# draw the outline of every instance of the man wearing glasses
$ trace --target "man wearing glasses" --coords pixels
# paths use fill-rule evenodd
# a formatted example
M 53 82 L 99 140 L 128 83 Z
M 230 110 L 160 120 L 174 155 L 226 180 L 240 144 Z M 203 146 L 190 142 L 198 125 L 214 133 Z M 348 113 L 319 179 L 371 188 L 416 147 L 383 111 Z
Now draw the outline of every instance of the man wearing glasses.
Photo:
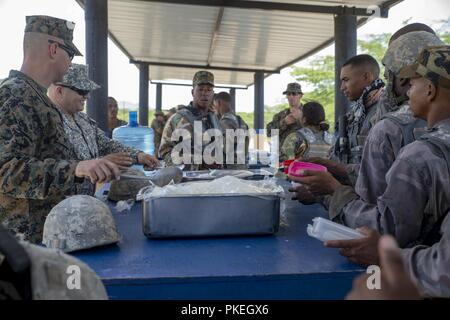
M 289 108 L 283 110 L 275 115 L 274 116 L 272 121 L 267 124 L 267 136 L 271 138 L 271 130 L 275 129 L 279 129 L 279 146 L 282 146 L 284 139 L 290 134 L 288 133 L 294 132 L 302 128 L 302 122 L 301 124 L 302 114 L 302 108 L 301 99 L 303 96 L 302 90 L 300 84 L 295 82 L 287 84 L 287 89 L 282 93 L 285 94 L 289 104 Z
M 74 148 L 78 160 L 88 160 L 103 157 L 109 160 L 124 169 L 134 164 L 141 164 L 153 168 L 159 163 L 155 158 L 139 150 L 125 146 L 119 142 L 108 138 L 102 130 L 97 125 L 95 121 L 82 112 L 89 93 L 93 90 L 100 88 L 100 86 L 88 78 L 88 66 L 79 64 L 72 64 L 62 81 L 51 85 L 48 92 L 50 99 L 62 112 L 64 128 L 68 137 Z M 77 194 L 85 194 L 93 196 L 95 192 L 95 185 L 86 180 L 83 184 L 78 186 L 77 190 Z
M 120 171 L 117 165 L 106 159 L 78 161 L 71 144 L 65 133 L 62 115 L 58 108 L 47 97 L 47 89 L 53 83 L 61 81 L 68 70 L 73 55 L 82 55 L 72 42 L 74 24 L 65 20 L 47 16 L 27 16 L 24 39 L 24 58 L 20 71 L 12 70 L 7 78 L 0 85 L 0 223 L 12 232 L 31 242 L 40 243 L 45 219 L 52 207 L 68 196 L 76 193 L 76 185 L 88 179 L 93 183 L 108 181 L 120 177 Z

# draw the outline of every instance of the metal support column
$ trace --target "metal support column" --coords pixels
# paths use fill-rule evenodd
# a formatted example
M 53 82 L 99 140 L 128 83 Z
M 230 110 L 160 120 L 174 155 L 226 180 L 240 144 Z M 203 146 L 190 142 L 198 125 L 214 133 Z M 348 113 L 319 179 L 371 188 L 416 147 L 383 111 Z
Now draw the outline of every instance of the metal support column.
M 86 63 L 89 67 L 89 77 L 102 87 L 92 92 L 87 102 L 87 112 L 90 117 L 94 119 L 102 130 L 107 130 L 107 108 L 108 86 L 108 48 L 107 44 L 108 34 L 108 19 L 107 0 L 85 0 L 86 44 Z
M 353 15 L 344 14 L 340 15 L 335 15 L 334 19 L 335 41 L 335 121 L 338 121 L 339 117 L 347 112 L 349 103 L 347 99 L 340 90 L 341 81 L 340 80 L 340 71 L 343 64 L 350 58 L 356 55 L 357 47 L 357 17 Z
M 144 126 L 148 126 L 149 120 L 149 65 L 145 63 L 139 63 L 139 74 L 140 78 L 139 85 L 139 125 Z
M 254 98 L 254 129 L 258 131 L 258 134 L 260 129 L 264 129 L 264 73 L 260 72 L 254 73 L 254 83 L 255 87 Z
M 160 83 L 156 84 L 156 111 L 162 111 L 162 85 L 163 84 Z
M 233 112 L 236 112 L 236 90 L 235 88 L 231 88 L 230 90 L 231 104 L 231 108 Z

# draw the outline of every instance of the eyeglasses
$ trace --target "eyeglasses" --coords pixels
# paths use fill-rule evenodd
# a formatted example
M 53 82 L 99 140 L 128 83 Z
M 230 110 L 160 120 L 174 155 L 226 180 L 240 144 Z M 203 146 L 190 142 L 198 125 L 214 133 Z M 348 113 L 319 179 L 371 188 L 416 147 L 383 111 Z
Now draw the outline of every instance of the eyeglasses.
M 285 94 L 288 96 L 292 95 L 295 96 L 299 95 L 299 93 L 295 92 L 289 92 Z
M 90 91 L 88 90 L 84 90 L 76 88 L 72 86 L 63 85 L 59 85 L 62 87 L 67 88 L 75 92 L 79 95 L 84 97 L 88 95 Z
M 74 59 L 75 54 L 74 50 L 73 50 L 69 47 L 64 44 L 60 43 L 56 41 L 48 39 L 50 40 L 47 41 L 51 44 L 55 43 L 58 44 L 58 48 L 59 47 L 65 51 L 68 55 L 70 60 L 72 61 L 73 57 Z

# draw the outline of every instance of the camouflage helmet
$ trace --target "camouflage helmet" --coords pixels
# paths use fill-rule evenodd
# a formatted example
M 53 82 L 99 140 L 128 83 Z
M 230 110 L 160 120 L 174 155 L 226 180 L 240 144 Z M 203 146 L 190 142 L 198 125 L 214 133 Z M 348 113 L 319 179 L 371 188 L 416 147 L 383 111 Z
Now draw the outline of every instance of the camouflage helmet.
M 130 179 L 122 179 L 118 180 L 113 180 L 110 185 L 110 188 L 108 194 L 108 199 L 114 201 L 119 201 L 131 199 L 136 199 L 136 195 L 138 194 L 139 190 L 145 187 L 150 185 L 150 182 L 146 180 Z M 131 168 L 130 168 L 125 171 L 121 173 L 129 175 L 145 176 L 145 173 L 143 171 Z
M 89 79 L 89 70 L 87 65 L 77 64 L 72 63 L 68 71 L 64 76 L 62 81 L 55 84 L 60 85 L 77 88 L 76 89 L 87 91 L 91 91 L 100 88 L 100 85 Z
M 75 23 L 61 19 L 49 16 L 37 15 L 33 16 L 26 16 L 26 22 L 25 33 L 29 32 L 33 32 L 47 34 L 54 37 L 61 39 L 68 48 L 74 55 L 79 56 L 83 56 L 73 43 L 73 31 L 75 27 Z
M 421 76 L 433 82 L 437 86 L 441 86 L 450 89 L 450 46 L 435 46 L 426 48 L 420 53 L 415 63 L 405 67 L 400 71 L 399 76 L 403 78 L 409 78 L 419 76 Z
M 284 94 L 291 93 L 295 93 L 302 94 L 302 92 L 301 85 L 299 83 L 295 82 L 288 84 L 286 90 L 282 93 Z
M 60 249 L 65 252 L 70 252 L 78 250 L 91 248 L 118 242 L 121 238 L 110 210 L 106 204 L 96 198 L 86 195 L 75 195 L 64 200 L 52 208 L 45 221 L 43 233 L 43 244 L 50 248 L 55 248 Z
M 212 86 L 214 86 L 214 76 L 211 72 L 203 70 L 201 71 L 196 72 L 193 78 L 193 85 L 194 87 L 197 85 L 208 84 Z
M 416 59 L 418 55 L 425 47 L 432 46 L 439 46 L 444 44 L 437 36 L 425 31 L 415 31 L 402 35 L 390 44 L 382 60 L 383 65 L 389 70 L 397 75 L 402 68 L 413 63 Z

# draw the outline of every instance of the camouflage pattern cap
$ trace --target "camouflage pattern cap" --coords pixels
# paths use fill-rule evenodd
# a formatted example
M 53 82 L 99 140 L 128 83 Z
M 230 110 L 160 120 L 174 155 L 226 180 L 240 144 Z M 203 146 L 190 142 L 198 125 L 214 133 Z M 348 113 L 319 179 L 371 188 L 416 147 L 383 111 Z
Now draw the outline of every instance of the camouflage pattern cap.
M 410 32 L 401 36 L 391 43 L 386 52 L 382 60 L 383 65 L 389 70 L 396 74 L 404 67 L 413 63 L 421 51 L 425 48 L 431 46 L 440 46 L 445 44 L 435 35 L 425 31 L 416 31 L 414 32 Z
M 288 84 L 286 89 L 283 93 L 283 94 L 292 93 L 297 93 L 302 94 L 301 84 L 295 82 L 294 83 L 290 83 Z
M 67 86 L 74 87 L 80 90 L 91 91 L 100 88 L 100 85 L 89 79 L 88 74 L 88 66 L 80 64 L 74 64 L 72 63 L 68 71 L 64 76 L 62 82 L 55 83 L 58 85 L 63 85 Z
M 435 46 L 426 48 L 420 53 L 415 63 L 405 67 L 401 70 L 399 76 L 403 78 L 408 78 L 421 76 L 432 81 L 435 85 L 444 87 L 450 90 L 450 46 Z
M 204 71 L 199 71 L 195 73 L 193 80 L 193 86 L 204 84 L 208 84 L 212 86 L 214 86 L 214 75 L 210 72 L 206 71 L 202 70 Z
M 79 51 L 73 43 L 73 32 L 75 25 L 75 23 L 61 19 L 49 16 L 36 15 L 34 16 L 26 16 L 26 22 L 25 33 L 30 32 L 34 32 L 46 34 L 63 40 L 65 45 L 67 46 L 73 51 L 74 55 L 82 56 L 81 52 Z

